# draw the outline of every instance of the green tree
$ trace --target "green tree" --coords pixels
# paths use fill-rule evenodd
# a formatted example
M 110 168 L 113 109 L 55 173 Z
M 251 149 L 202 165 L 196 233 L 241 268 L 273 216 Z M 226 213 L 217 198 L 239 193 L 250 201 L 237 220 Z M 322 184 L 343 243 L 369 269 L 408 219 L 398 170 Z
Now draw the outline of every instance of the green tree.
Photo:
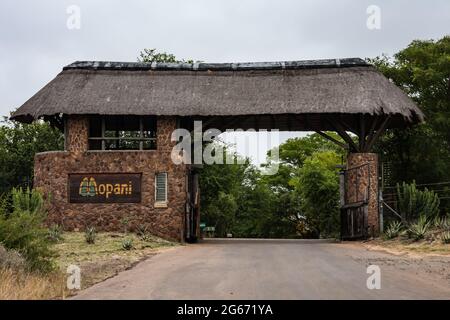
M 450 178 L 450 52 L 450 36 L 446 36 L 439 40 L 415 40 L 406 48 L 395 54 L 392 58 L 385 56 L 369 59 L 380 71 L 408 94 L 420 106 L 426 117 L 426 122 L 418 126 L 404 130 L 389 130 L 385 136 L 377 143 L 376 149 L 380 154 L 383 161 L 390 161 L 392 168 L 392 184 L 403 181 L 411 181 L 415 179 L 418 183 L 423 183 L 446 180 Z
M 158 52 L 157 49 L 153 48 L 151 49 L 145 49 L 141 51 L 139 56 L 138 59 L 140 62 L 147 63 L 157 62 L 166 63 L 193 63 L 193 60 L 189 59 L 188 60 L 180 59 L 182 60 L 177 59 L 175 55 L 170 53 L 162 52 Z
M 0 185 L 0 194 L 7 192 L 13 187 L 23 185 L 27 185 L 31 183 L 33 177 L 34 155 L 39 152 L 63 149 L 64 138 L 62 133 L 57 129 L 53 128 L 47 123 L 40 121 L 35 122 L 31 124 L 24 124 L 13 121 L 10 121 L 5 119 L 0 127 L 0 181 L 3 181 Z
M 291 180 L 291 184 L 295 187 L 295 192 L 301 199 L 301 204 L 302 214 L 305 218 L 306 224 L 311 233 L 316 237 L 338 237 L 340 228 L 339 217 L 339 183 L 338 170 L 335 165 L 340 161 L 339 155 L 332 151 L 322 151 L 313 154 L 305 160 L 304 165 L 300 168 L 296 177 Z

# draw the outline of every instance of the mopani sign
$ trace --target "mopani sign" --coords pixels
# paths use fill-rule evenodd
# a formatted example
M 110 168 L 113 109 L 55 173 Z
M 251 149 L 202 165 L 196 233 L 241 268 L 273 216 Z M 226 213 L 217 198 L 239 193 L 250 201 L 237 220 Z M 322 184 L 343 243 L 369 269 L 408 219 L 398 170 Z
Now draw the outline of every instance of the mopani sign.
M 141 173 L 98 173 L 92 174 L 84 173 L 82 174 L 69 174 L 69 202 L 74 203 L 136 203 L 141 202 Z

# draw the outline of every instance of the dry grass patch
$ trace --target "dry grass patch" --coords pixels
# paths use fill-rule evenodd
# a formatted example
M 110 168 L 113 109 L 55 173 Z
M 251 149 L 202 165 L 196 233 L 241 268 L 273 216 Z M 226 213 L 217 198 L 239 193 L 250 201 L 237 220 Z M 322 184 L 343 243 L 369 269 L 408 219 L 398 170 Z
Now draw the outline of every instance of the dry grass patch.
M 67 295 L 66 286 L 66 280 L 65 275 L 59 273 L 55 273 L 47 275 L 34 274 L 21 270 L 14 270 L 7 268 L 0 268 L 0 300 L 27 300 L 63 298 Z
M 415 241 L 411 239 L 402 239 L 402 237 L 388 240 L 377 239 L 365 242 L 366 246 L 371 249 L 381 250 L 385 249 L 393 253 L 400 253 L 398 254 L 407 253 L 417 254 L 446 255 L 450 255 L 450 244 L 444 244 L 438 239 L 433 241 L 427 240 L 423 240 Z

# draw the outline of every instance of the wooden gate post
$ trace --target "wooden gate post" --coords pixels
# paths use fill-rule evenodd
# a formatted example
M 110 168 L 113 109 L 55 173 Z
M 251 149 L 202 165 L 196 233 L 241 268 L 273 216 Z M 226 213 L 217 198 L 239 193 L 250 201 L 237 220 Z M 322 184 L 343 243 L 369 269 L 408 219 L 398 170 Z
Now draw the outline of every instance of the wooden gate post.
M 359 201 L 359 200 L 366 201 L 367 205 L 367 231 L 369 236 L 378 236 L 380 231 L 379 221 L 378 184 L 378 155 L 374 153 L 349 153 L 347 157 L 347 169 L 360 167 L 361 169 L 351 171 L 353 172 L 347 181 L 345 188 L 345 191 L 348 199 Z

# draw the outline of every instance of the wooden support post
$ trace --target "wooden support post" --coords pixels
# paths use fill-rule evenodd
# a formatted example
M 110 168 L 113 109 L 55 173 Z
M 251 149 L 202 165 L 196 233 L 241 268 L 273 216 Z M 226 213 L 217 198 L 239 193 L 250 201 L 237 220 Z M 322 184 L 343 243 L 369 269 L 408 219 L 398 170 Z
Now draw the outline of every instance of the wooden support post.
M 353 152 L 358 152 L 359 150 L 358 146 L 355 143 L 351 137 L 347 134 L 342 125 L 338 122 L 333 122 L 329 120 L 328 121 L 330 124 L 341 137 L 342 138 L 349 144 L 349 149 Z

